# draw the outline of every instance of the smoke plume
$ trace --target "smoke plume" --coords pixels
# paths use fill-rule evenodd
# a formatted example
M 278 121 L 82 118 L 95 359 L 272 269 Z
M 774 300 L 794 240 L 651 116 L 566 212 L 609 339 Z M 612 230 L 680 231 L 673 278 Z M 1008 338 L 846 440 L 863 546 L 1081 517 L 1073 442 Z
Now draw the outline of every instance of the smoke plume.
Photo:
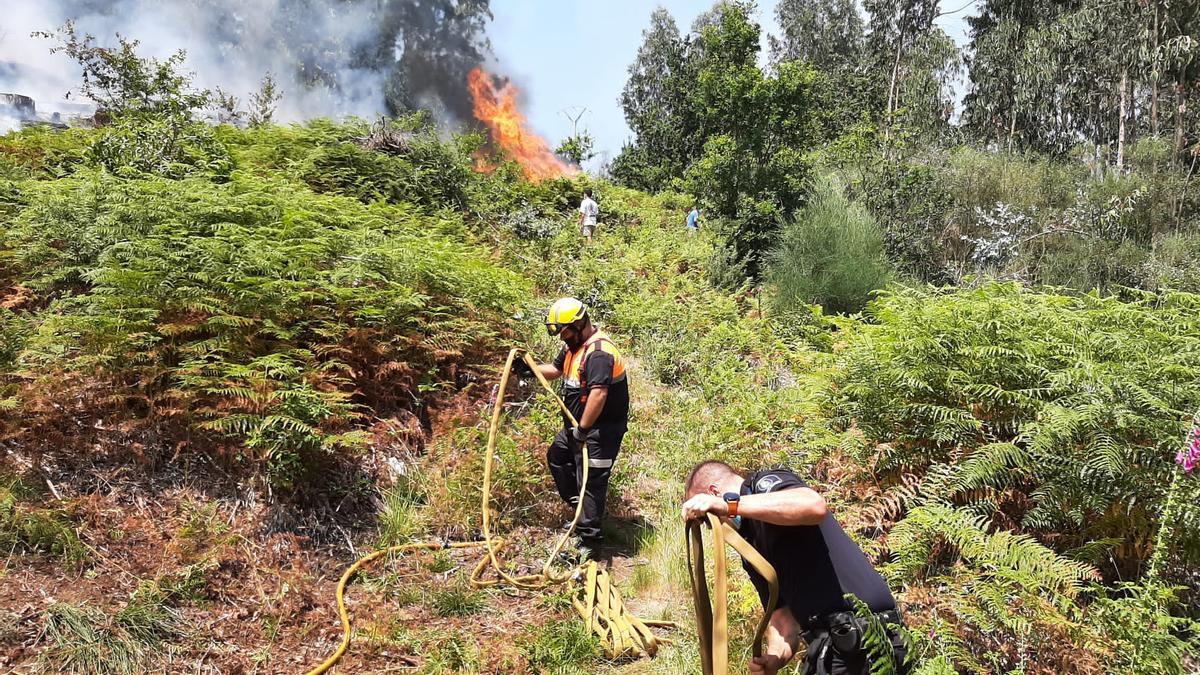
M 393 114 L 418 107 L 431 108 L 442 121 L 457 122 L 471 120 L 471 102 L 465 86 L 468 72 L 491 53 L 484 30 L 491 17 L 488 0 L 10 0 L 6 5 L 0 35 L 0 91 L 33 96 L 40 109 L 64 101 L 80 81 L 79 67 L 63 54 L 49 54 L 53 41 L 29 36 L 32 31 L 52 31 L 71 19 L 79 32 L 94 35 L 100 45 L 115 45 L 117 34 L 140 41 L 139 54 L 163 59 L 180 49 L 187 51 L 186 69 L 195 73 L 196 87 L 220 89 L 246 100 L 268 72 L 273 74 L 284 94 L 275 119 L 287 122 L 323 116 Z

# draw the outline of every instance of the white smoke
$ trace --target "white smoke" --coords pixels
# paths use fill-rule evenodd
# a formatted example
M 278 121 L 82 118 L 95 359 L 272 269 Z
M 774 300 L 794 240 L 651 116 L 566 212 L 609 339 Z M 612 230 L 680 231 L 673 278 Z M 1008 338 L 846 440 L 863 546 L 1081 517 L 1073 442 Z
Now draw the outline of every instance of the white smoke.
M 184 69 L 194 73 L 197 88 L 220 89 L 237 97 L 243 106 L 258 88 L 264 75 L 271 72 L 283 94 L 276 116 L 277 121 L 295 121 L 316 117 L 373 116 L 387 111 L 386 88 L 405 45 L 387 43 L 381 28 L 385 2 L 331 0 L 7 0 L 0 25 L 0 92 L 22 93 L 36 99 L 40 111 L 66 99 L 81 83 L 80 68 L 64 54 L 49 53 L 56 41 L 29 35 L 35 31 L 53 31 L 71 19 L 80 34 L 92 34 L 100 46 L 116 46 L 116 35 L 139 41 L 138 55 L 164 59 L 181 49 L 187 53 Z M 429 0 L 400 0 L 400 4 L 418 7 Z M 475 36 L 465 35 L 463 44 L 472 44 Z
M 38 54 L 50 57 L 46 41 L 29 35 L 33 30 L 51 28 L 60 24 L 50 4 L 18 0 L 5 7 L 3 21 L 0 25 L 0 93 L 25 94 L 40 102 L 51 103 L 62 101 L 73 84 L 78 82 L 69 65 L 58 58 L 37 58 Z M 18 128 L 23 116 L 11 109 L 0 109 L 0 134 Z

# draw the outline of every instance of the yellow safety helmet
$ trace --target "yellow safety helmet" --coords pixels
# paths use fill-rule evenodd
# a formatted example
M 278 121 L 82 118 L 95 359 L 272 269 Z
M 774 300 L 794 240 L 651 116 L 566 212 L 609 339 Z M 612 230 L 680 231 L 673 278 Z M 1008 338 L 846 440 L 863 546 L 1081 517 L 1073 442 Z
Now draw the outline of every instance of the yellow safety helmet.
M 587 308 L 580 300 L 570 297 L 564 297 L 553 303 L 548 311 L 545 323 L 549 335 L 556 336 L 566 327 L 577 321 L 587 317 Z

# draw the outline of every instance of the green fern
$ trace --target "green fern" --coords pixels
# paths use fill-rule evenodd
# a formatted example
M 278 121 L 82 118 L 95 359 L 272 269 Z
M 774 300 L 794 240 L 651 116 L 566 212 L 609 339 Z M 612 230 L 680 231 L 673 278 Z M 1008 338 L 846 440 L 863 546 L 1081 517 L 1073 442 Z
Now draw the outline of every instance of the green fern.
M 893 559 L 885 568 L 885 574 L 895 581 L 911 580 L 926 570 L 931 562 L 934 545 L 941 541 L 951 546 L 965 562 L 980 570 L 986 576 L 1011 571 L 1020 574 L 1024 586 L 1055 596 L 1075 597 L 1085 581 L 1098 579 L 1099 575 L 1095 568 L 1087 564 L 1060 556 L 1029 536 L 1003 531 L 989 534 L 985 519 L 945 505 L 928 504 L 915 509 L 890 532 L 889 539 Z
M 878 323 L 853 336 L 835 371 L 835 404 L 845 424 L 852 424 L 881 450 L 873 465 L 885 488 L 900 489 L 900 474 L 911 474 L 920 480 L 920 491 L 902 496 L 909 505 L 945 501 L 974 513 L 999 516 L 1028 533 L 1051 536 L 1062 551 L 1102 540 L 1146 541 L 1153 536 L 1171 472 L 1172 444 L 1180 435 L 1187 416 L 1180 412 L 1200 407 L 1200 391 L 1193 385 L 1200 362 L 1199 297 L 1180 293 L 1129 300 L 1095 294 L 1073 298 L 1024 290 L 1015 285 L 989 284 L 968 292 L 898 289 L 882 294 L 869 308 Z M 1128 546 L 1116 549 L 1111 564 L 1127 570 L 1140 566 L 1146 547 Z M 1200 563 L 1200 550 L 1190 541 L 1184 546 L 1190 560 Z M 877 513 L 899 495 L 889 492 Z

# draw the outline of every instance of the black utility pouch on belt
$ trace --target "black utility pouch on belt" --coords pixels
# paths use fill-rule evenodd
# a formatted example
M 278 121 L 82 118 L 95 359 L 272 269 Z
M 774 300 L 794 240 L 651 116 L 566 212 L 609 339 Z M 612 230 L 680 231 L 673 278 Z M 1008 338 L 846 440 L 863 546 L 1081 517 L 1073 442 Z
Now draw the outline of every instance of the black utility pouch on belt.
M 843 655 L 850 656 L 858 653 L 861 648 L 863 640 L 863 632 L 860 620 L 851 612 L 837 612 L 828 616 L 827 623 L 831 644 L 837 652 Z

